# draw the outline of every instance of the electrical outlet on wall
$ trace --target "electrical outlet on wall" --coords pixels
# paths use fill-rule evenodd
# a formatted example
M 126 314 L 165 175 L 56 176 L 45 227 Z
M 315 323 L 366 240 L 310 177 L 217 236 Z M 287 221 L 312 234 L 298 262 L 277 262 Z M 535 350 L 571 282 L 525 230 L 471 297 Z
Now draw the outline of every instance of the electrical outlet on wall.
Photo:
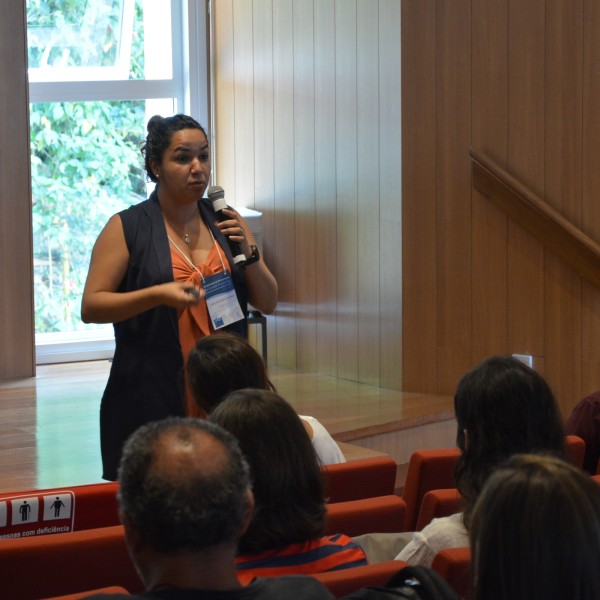
M 533 368 L 533 356 L 531 355 L 519 354 L 512 354 L 512 356 L 531 368 Z

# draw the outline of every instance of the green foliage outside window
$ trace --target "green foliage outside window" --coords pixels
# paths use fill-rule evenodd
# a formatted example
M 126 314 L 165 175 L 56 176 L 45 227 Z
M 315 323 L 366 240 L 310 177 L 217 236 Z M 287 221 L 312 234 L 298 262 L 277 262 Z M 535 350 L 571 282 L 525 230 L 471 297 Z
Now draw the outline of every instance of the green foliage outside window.
M 80 302 L 92 248 L 98 234 L 110 216 L 129 205 L 138 202 L 146 196 L 145 179 L 140 151 L 145 134 L 145 101 L 116 101 L 103 101 L 35 103 L 30 106 L 32 198 L 34 261 L 35 323 L 36 333 L 72 331 L 85 328 L 80 319 Z M 87 0 L 67 0 L 51 2 L 28 0 L 28 21 L 47 26 L 50 19 L 74 22 Z M 131 67 L 133 79 L 143 77 L 143 40 L 141 3 L 137 1 Z M 103 48 L 107 55 L 114 51 L 110 42 Z M 52 16 L 51 8 L 61 13 Z
M 126 102 L 49 103 L 33 105 L 31 115 L 31 141 L 34 259 L 35 318 L 36 332 L 72 331 L 83 328 L 79 314 L 80 302 L 92 248 L 99 231 L 111 215 L 145 196 L 145 180 L 141 165 L 140 145 L 144 135 L 144 102 Z

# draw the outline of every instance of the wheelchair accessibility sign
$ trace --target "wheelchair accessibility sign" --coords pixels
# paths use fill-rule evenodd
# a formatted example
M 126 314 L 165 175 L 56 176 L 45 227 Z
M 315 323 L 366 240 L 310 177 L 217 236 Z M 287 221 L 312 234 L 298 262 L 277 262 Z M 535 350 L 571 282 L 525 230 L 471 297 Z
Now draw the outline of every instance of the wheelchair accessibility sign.
M 22 496 L 16 496 L 0 497 L 0 539 L 27 537 L 46 534 L 73 531 L 75 502 L 73 493 L 69 491 L 59 491 L 51 494 L 39 495 L 30 494 Z

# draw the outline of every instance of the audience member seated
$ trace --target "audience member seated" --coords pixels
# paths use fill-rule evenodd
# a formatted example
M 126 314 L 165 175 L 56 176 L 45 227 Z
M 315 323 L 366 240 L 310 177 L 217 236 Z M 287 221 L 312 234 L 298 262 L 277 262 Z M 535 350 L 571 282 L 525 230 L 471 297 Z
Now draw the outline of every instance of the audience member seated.
M 582 399 L 574 408 L 571 414 L 565 424 L 565 432 L 569 435 L 576 435 L 582 438 L 585 443 L 585 452 L 583 465 L 583 469 L 589 474 L 595 474 L 597 469 L 598 460 L 600 459 L 600 390 Z
M 234 438 L 214 424 L 197 419 L 170 418 L 143 426 L 130 437 L 125 446 L 119 470 L 120 491 L 119 500 L 127 547 L 147 591 L 140 595 L 93 595 L 89 598 L 207 599 L 220 598 L 266 599 L 271 600 L 290 597 L 315 600 L 334 598 L 321 583 L 310 577 L 296 576 L 267 579 L 256 579 L 244 588 L 236 576 L 235 559 L 238 537 L 247 527 L 252 515 L 253 503 L 248 467 Z
M 549 456 L 517 455 L 490 476 L 474 508 L 471 520 L 470 535 L 474 573 L 473 600 L 597 600 L 600 596 L 600 578 L 597 573 L 600 560 L 600 487 L 580 470 L 561 460 Z
M 323 536 L 326 519 L 326 507 L 323 498 L 323 478 L 314 450 L 298 416 L 290 404 L 270 390 L 247 389 L 233 392 L 210 414 L 209 420 L 221 426 L 236 437 L 250 466 L 255 502 L 254 516 L 248 528 L 240 540 L 237 562 L 238 576 L 244 583 L 259 575 L 269 576 L 294 573 L 311 574 L 363 565 L 367 563 L 364 551 L 345 535 Z
M 494 356 L 483 361 L 462 377 L 455 394 L 454 403 L 457 426 L 457 443 L 460 453 L 455 469 L 455 481 L 464 501 L 463 511 L 450 516 L 435 519 L 420 532 L 415 532 L 411 540 L 395 557 L 410 564 L 430 566 L 436 553 L 442 549 L 468 546 L 468 527 L 473 506 L 486 480 L 496 467 L 515 453 L 548 452 L 564 458 L 564 434 L 560 413 L 554 396 L 545 380 L 534 370 L 513 357 Z
M 245 388 L 267 389 L 276 392 L 275 387 L 270 380 L 262 357 L 248 342 L 236 335 L 224 332 L 220 332 L 200 339 L 189 355 L 187 365 L 187 373 L 189 389 L 199 408 L 198 416 L 209 415 L 230 392 Z M 344 455 L 335 441 L 320 422 L 311 416 L 300 416 L 304 427 L 311 440 L 321 464 L 325 465 L 346 462 Z

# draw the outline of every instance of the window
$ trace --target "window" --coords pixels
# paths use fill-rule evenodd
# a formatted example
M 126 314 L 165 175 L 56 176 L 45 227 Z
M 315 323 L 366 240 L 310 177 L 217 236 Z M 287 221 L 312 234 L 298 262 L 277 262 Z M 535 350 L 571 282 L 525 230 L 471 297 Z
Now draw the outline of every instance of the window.
M 29 70 L 36 347 L 39 363 L 94 358 L 112 354 L 112 326 L 84 325 L 80 319 L 80 302 L 92 248 L 98 234 L 110 216 L 148 196 L 140 151 L 148 118 L 155 113 L 165 116 L 186 111 L 207 123 L 208 101 L 197 93 L 192 99 L 189 90 L 208 89 L 206 67 L 206 19 L 205 2 L 184 0 L 27 0 Z

